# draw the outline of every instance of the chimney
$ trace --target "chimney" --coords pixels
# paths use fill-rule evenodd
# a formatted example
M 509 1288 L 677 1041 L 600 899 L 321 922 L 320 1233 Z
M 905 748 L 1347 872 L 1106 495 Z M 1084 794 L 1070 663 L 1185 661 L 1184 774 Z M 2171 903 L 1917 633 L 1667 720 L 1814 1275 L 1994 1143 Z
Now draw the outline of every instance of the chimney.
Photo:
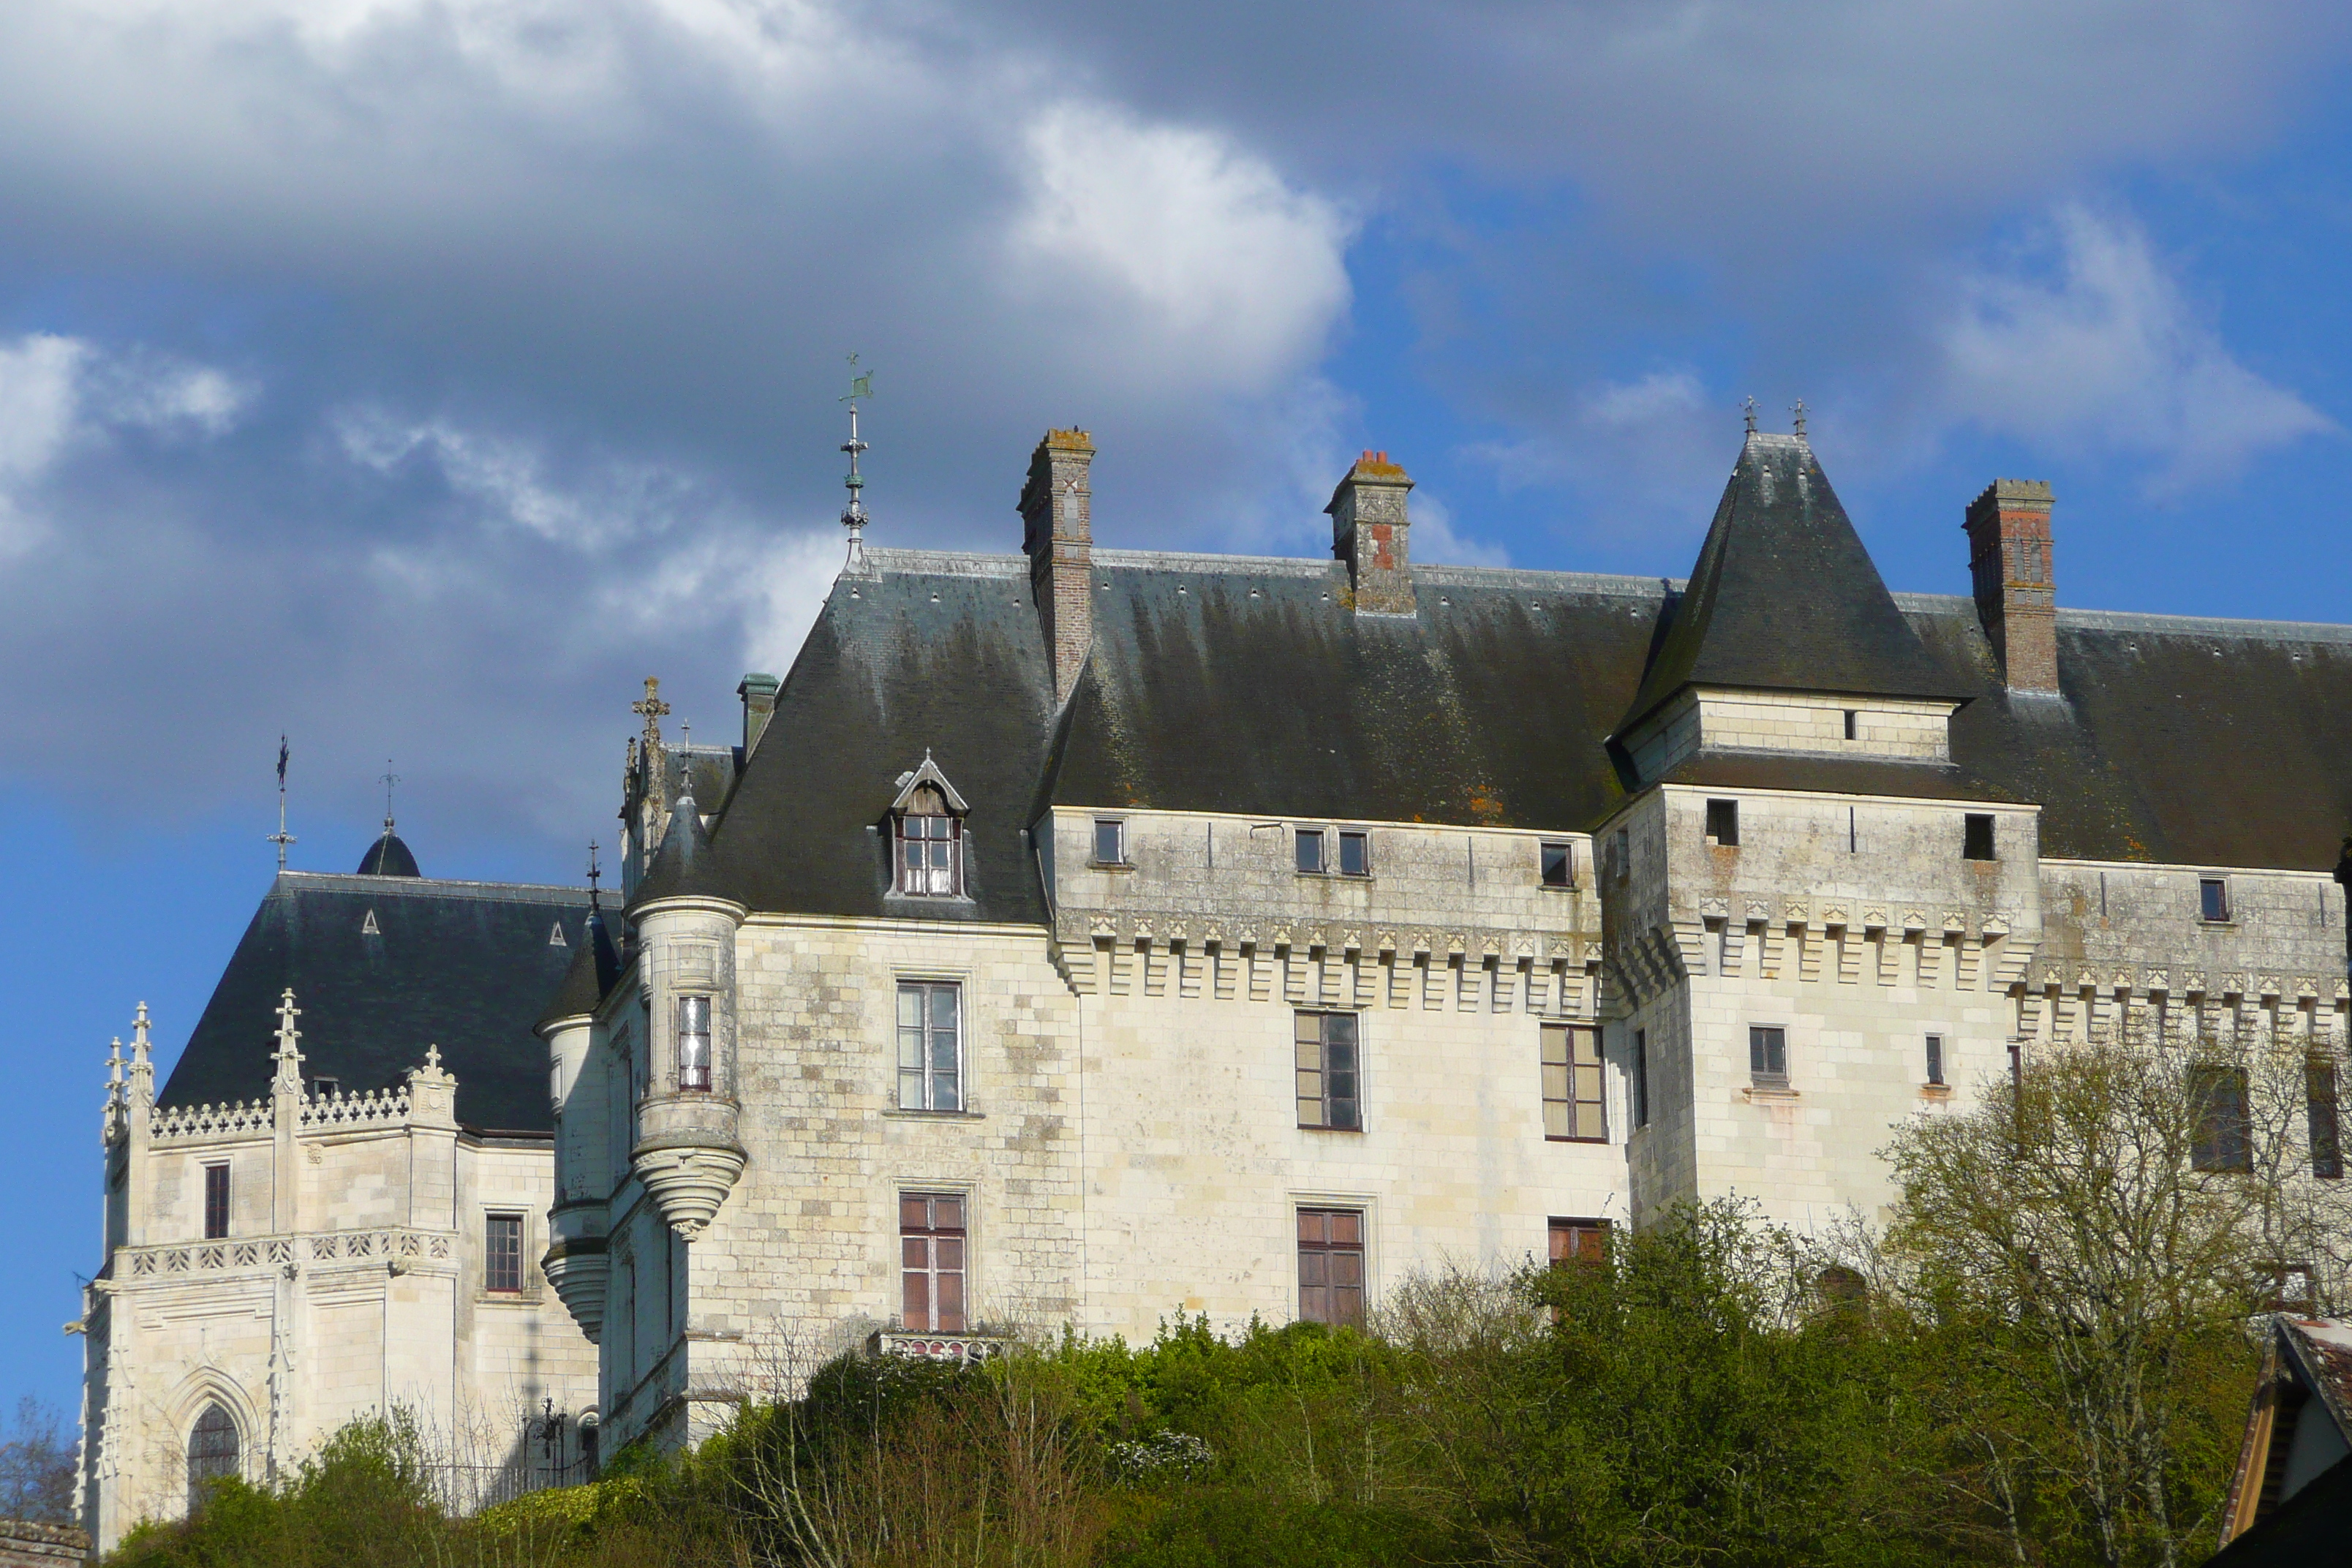
M 756 748 L 773 713 L 780 683 L 774 675 L 762 673 L 746 673 L 739 686 L 738 691 L 743 706 L 743 722 L 742 760 L 747 763 Z
M 1019 506 L 1025 526 L 1024 549 L 1031 559 L 1033 589 L 1053 676 L 1056 707 L 1068 700 L 1091 646 L 1092 605 L 1089 467 L 1095 449 L 1086 430 L 1050 428 L 1035 448 Z
M 2059 692 L 2054 620 L 2054 576 L 2051 536 L 2052 489 L 2045 481 L 1997 479 L 1969 507 L 1964 526 L 1970 542 L 1973 590 L 1980 621 L 1999 659 L 2004 682 L 2011 690 L 2054 695 Z
M 1401 466 L 1389 462 L 1387 452 L 1366 450 L 1337 488 L 1326 512 L 1333 518 L 1335 558 L 1348 562 L 1356 613 L 1413 615 L 1417 610 L 1410 569 L 1407 496 L 1413 484 Z

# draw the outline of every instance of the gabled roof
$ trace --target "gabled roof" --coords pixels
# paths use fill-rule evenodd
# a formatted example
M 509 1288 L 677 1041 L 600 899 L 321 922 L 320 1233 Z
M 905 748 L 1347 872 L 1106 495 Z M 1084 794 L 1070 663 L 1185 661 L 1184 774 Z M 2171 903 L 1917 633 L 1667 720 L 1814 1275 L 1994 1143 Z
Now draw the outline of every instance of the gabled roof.
M 272 1076 L 273 1027 L 280 992 L 295 991 L 306 1079 L 335 1078 L 346 1091 L 383 1088 L 422 1063 L 428 1045 L 439 1045 L 445 1068 L 457 1078 L 457 1114 L 461 1123 L 478 1130 L 542 1131 L 551 1128 L 545 1047 L 533 1032 L 534 1022 L 564 977 L 585 935 L 588 893 L 567 888 L 286 872 L 278 874 L 245 933 L 158 1099 L 174 1106 L 267 1097 Z
M 1815 691 L 1864 696 L 1963 700 L 1974 690 L 1930 658 L 1888 591 L 1806 439 L 1750 432 L 1724 492 L 1687 584 L 1673 606 L 1668 628 L 1616 731 L 1622 735 L 1686 686 Z

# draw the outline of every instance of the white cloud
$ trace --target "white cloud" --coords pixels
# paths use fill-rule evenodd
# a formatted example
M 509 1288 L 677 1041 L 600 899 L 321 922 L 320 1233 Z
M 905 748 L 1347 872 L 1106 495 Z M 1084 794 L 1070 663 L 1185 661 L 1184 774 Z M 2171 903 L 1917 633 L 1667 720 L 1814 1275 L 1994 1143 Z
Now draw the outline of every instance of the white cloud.
M 1509 564 L 1508 552 L 1500 545 L 1468 538 L 1456 531 L 1451 510 L 1440 498 L 1418 488 L 1410 498 L 1411 556 L 1415 562 L 1500 567 Z
M 1526 437 L 1475 446 L 1472 454 L 1490 464 L 1502 488 L 1576 487 L 1586 501 L 1593 532 L 1604 545 L 1635 544 L 1660 532 L 1676 536 L 1705 525 L 1711 492 L 1722 483 L 1732 426 L 1729 404 L 1710 395 L 1698 373 L 1685 366 L 1668 366 L 1623 381 L 1601 380 L 1580 390 L 1546 427 Z
M 1040 116 L 1029 132 L 1032 189 L 1011 229 L 1014 287 L 1069 305 L 1074 285 L 1092 308 L 1087 330 L 1074 340 L 1102 378 L 1255 391 L 1311 363 L 1349 302 L 1349 285 L 1341 257 L 1352 226 L 1332 203 L 1286 184 L 1268 163 L 1205 132 L 1142 123 L 1106 106 L 1065 103 Z
M 2033 247 L 1964 279 L 1960 304 L 1940 332 L 1940 410 L 1946 417 L 2014 437 L 2043 452 L 2095 449 L 2146 455 L 2157 460 L 2152 489 L 2232 472 L 2259 452 L 2336 429 L 2335 423 L 2294 394 L 2262 378 L 2232 357 L 2215 331 L 2191 306 L 2139 226 L 2069 204 L 2059 208 Z

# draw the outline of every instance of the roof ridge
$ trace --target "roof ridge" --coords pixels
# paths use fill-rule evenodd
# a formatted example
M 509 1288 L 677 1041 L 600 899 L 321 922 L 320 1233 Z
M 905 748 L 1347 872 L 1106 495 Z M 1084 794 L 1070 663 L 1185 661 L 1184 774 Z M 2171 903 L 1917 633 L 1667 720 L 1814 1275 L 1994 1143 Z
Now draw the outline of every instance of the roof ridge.
M 548 896 L 585 904 L 590 897 L 588 889 L 550 884 L 532 884 L 291 870 L 277 872 L 277 879 L 303 887 L 315 887 L 320 890 L 344 890 L 513 901 L 548 901 Z M 518 894 L 541 895 L 530 900 L 509 897 Z

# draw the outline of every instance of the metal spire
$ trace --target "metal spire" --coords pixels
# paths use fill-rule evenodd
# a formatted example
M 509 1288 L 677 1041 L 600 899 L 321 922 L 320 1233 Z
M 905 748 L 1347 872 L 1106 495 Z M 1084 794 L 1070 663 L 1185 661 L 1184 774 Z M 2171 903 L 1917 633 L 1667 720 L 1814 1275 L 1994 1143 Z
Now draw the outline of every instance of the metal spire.
M 859 456 L 869 447 L 860 437 L 858 399 L 873 395 L 870 384 L 871 373 L 857 371 L 857 353 L 846 356 L 853 373 L 849 393 L 839 400 L 848 405 L 851 428 L 849 440 L 839 448 L 850 457 L 850 470 L 844 482 L 849 493 L 849 501 L 840 517 L 849 539 L 845 572 L 862 574 L 866 570 L 862 537 L 868 518 L 863 505 L 862 491 L 865 483 L 859 469 Z
M 386 837 L 393 834 L 394 826 L 394 790 L 402 778 L 392 771 L 393 760 L 387 757 L 387 772 L 378 779 L 386 788 L 386 812 L 383 823 Z
M 592 839 L 589 847 L 590 854 L 586 876 L 590 886 L 592 910 L 597 908 L 601 870 L 598 856 L 600 847 L 597 841 Z
M 280 749 L 277 768 L 279 800 L 279 821 L 276 835 L 265 836 L 265 840 L 277 846 L 278 868 L 281 873 L 287 869 L 287 849 L 298 840 L 287 830 L 287 773 L 289 753 L 287 737 L 282 732 Z
M 1800 440 L 1807 440 L 1807 413 L 1803 400 L 1800 397 L 1794 404 L 1791 410 L 1793 417 L 1793 434 Z
M 1745 423 L 1745 430 L 1748 435 L 1757 434 L 1757 403 L 1753 395 L 1748 395 L 1743 401 L 1742 407 Z

